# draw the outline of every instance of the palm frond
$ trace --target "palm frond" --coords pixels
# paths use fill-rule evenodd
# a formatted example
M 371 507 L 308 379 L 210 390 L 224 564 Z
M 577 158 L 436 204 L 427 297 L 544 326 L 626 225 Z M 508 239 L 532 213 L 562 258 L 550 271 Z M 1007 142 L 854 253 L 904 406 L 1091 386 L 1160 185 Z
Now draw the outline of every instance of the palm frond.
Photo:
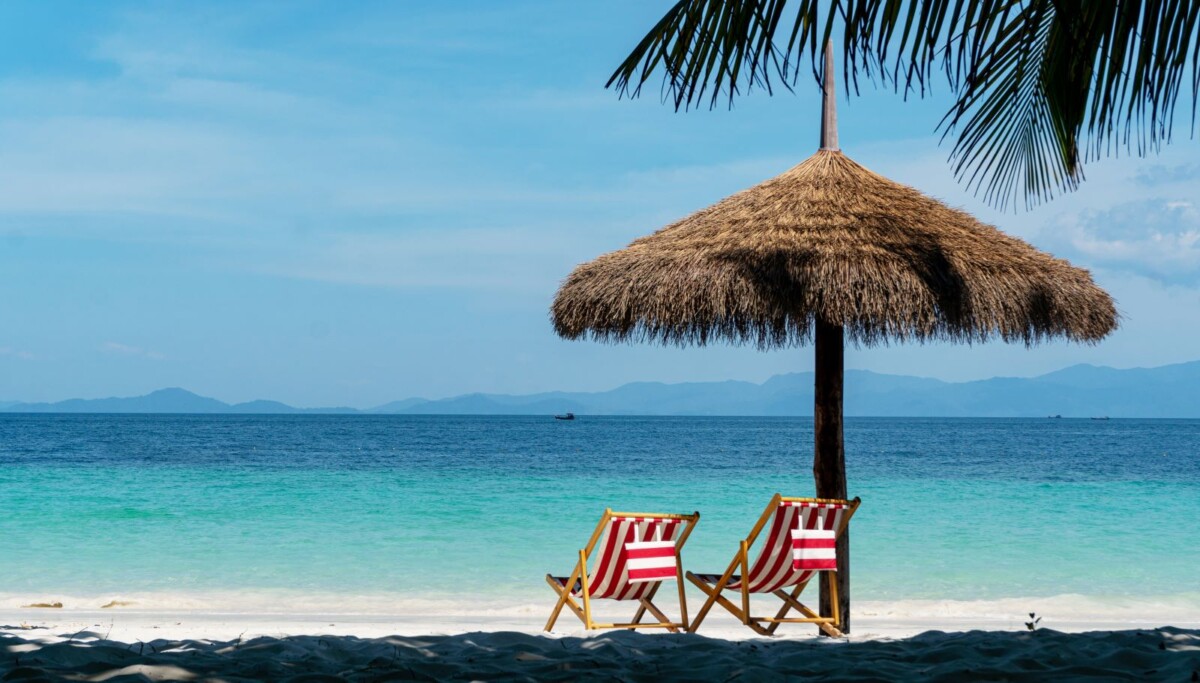
M 678 0 L 614 72 L 607 85 L 628 96 L 638 96 L 646 83 L 661 70 L 664 97 L 680 110 L 704 104 L 713 107 L 755 89 L 795 88 L 806 57 L 816 79 L 821 80 L 819 47 L 832 37 L 840 40 L 847 87 L 857 90 L 860 77 L 908 93 L 927 95 L 939 74 L 958 100 L 940 123 L 945 134 L 955 136 L 951 157 L 959 179 L 1001 207 L 1021 196 L 1030 205 L 1074 188 L 1082 178 L 1082 162 L 1126 149 L 1143 155 L 1171 139 L 1178 96 L 1191 86 L 1191 130 L 1195 129 L 1200 80 L 1200 3 L 1193 0 L 716 0 Z
M 1079 130 L 1069 93 L 1061 91 L 1073 83 L 1056 84 L 1055 59 L 1064 59 L 1060 52 L 1071 47 L 1055 15 L 1042 5 L 1011 10 L 1030 14 L 1017 21 L 1000 21 L 982 61 L 968 73 L 956 104 L 941 122 L 948 135 L 961 124 L 950 156 L 957 176 L 970 188 L 983 193 L 987 202 L 1002 207 L 1023 194 L 1028 203 L 1053 196 L 1055 188 L 1074 189 L 1083 176 L 1072 131 Z

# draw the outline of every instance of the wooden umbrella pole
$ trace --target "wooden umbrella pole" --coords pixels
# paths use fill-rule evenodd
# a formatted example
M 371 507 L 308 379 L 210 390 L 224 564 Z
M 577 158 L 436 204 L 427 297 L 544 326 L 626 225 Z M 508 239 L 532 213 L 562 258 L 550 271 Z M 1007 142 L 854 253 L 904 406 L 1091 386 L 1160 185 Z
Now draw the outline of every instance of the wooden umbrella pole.
M 844 352 L 843 328 L 818 320 L 816 324 L 815 347 L 814 426 L 815 445 L 814 474 L 818 498 L 847 499 L 843 437 L 843 386 Z
M 823 92 L 820 148 L 824 150 L 839 150 L 836 108 L 836 91 L 834 75 L 833 54 L 832 42 L 827 42 L 824 55 L 824 76 L 822 86 Z
M 843 435 L 843 398 L 844 350 L 843 327 L 817 320 L 816 324 L 815 345 L 814 426 L 815 447 L 813 470 L 818 498 L 847 499 Z M 837 572 L 839 607 L 843 622 L 842 631 L 848 634 L 850 621 L 849 534 L 848 530 L 839 537 L 837 545 L 838 568 Z M 820 582 L 821 615 L 832 614 L 831 596 L 826 582 Z
M 819 319 L 815 321 L 814 452 L 814 473 L 817 497 L 844 499 L 848 497 L 845 470 L 843 428 L 844 327 Z M 840 536 L 837 545 L 838 569 L 836 598 L 831 593 L 828 582 L 820 582 L 820 615 L 836 614 L 831 601 L 837 598 L 842 619 L 841 632 L 850 633 L 849 530 Z M 838 150 L 838 144 L 832 43 L 825 45 L 821 137 L 821 149 Z

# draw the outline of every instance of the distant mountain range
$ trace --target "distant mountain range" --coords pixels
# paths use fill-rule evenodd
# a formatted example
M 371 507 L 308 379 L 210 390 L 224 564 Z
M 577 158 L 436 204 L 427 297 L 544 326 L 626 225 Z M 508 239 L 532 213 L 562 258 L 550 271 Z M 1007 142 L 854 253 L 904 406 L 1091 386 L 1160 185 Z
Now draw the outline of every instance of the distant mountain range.
M 570 412 L 582 415 L 712 415 L 803 416 L 812 414 L 813 373 L 795 373 L 775 376 L 760 384 L 738 381 L 669 384 L 646 382 L 631 383 L 606 392 L 551 392 L 527 395 L 471 394 L 437 400 L 411 398 L 364 410 L 349 408 L 296 408 L 279 402 L 264 400 L 230 404 L 177 388 L 163 389 L 140 397 L 68 400 L 54 403 L 0 403 L 0 412 L 44 413 L 421 414 L 548 414 Z M 1163 417 L 1200 418 L 1200 361 L 1152 368 L 1118 369 L 1081 364 L 1034 378 L 995 378 L 964 383 L 853 370 L 845 372 L 845 411 L 848 416 L 1038 417 L 1057 414 L 1066 417 Z
M 201 396 L 180 388 L 166 388 L 138 397 L 90 399 L 72 399 L 51 403 L 0 402 L 0 412 L 43 413 L 181 413 L 228 414 L 289 414 L 312 413 L 336 414 L 361 412 L 352 408 L 318 408 L 314 409 L 296 408 L 277 401 L 259 400 L 235 404 L 226 403 L 216 399 Z

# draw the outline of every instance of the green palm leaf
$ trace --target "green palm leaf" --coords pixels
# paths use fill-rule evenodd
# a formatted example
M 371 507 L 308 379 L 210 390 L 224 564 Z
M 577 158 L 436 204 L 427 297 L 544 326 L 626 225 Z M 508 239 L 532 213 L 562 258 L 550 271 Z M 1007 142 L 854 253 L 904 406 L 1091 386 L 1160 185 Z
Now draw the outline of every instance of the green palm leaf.
M 860 77 L 924 96 L 937 76 L 945 77 L 957 101 L 939 124 L 945 136 L 954 137 L 951 158 L 957 177 L 996 206 L 1023 198 L 1028 206 L 1075 188 L 1083 177 L 1082 162 L 1125 149 L 1144 155 L 1170 140 L 1180 92 L 1190 89 L 1194 131 L 1200 82 L 1200 2 L 1190 0 L 852 0 L 678 0 L 614 72 L 607 85 L 634 97 L 657 72 L 662 74 L 663 96 L 678 109 L 717 104 L 754 89 L 794 88 L 806 63 L 820 80 L 819 47 L 832 38 L 841 41 L 848 86 L 857 89 Z

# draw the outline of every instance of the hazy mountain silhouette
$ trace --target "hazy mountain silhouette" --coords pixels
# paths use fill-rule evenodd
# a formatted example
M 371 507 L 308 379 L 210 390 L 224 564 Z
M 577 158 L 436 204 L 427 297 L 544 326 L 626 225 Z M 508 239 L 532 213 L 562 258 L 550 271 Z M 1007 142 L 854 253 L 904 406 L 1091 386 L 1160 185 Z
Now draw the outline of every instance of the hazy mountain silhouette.
M 401 413 L 415 406 L 430 402 L 426 399 L 422 398 L 409 398 L 403 400 L 393 401 L 383 405 L 373 408 L 365 412 L 378 413 Z
M 182 413 L 195 414 L 218 413 L 274 414 L 325 413 L 352 413 L 359 412 L 351 408 L 328 408 L 306 409 L 297 408 L 275 401 L 260 400 L 237 404 L 230 404 L 211 398 L 201 396 L 181 388 L 165 388 L 140 397 L 89 399 L 71 399 L 53 403 L 17 403 L 5 406 L 0 405 L 0 412 L 47 413 Z
M 845 372 L 845 412 L 852 416 L 901 416 L 1034 417 L 1061 415 L 1068 417 L 1200 417 L 1200 361 L 1156 368 L 1121 370 L 1082 364 L 1035 378 L 998 378 L 960 383 L 855 370 Z M 570 411 L 579 414 L 811 416 L 813 410 L 813 373 L 794 373 L 774 376 L 762 384 L 734 381 L 670 384 L 641 382 L 628 384 L 606 392 L 553 392 L 529 395 L 475 394 L 410 404 L 398 409 L 379 412 L 438 414 L 544 414 Z
M 482 394 L 478 393 L 437 400 L 414 398 L 391 402 L 366 411 L 343 408 L 297 408 L 274 401 L 261 400 L 233 405 L 176 388 L 163 389 L 141 397 L 67 400 L 62 402 L 0 404 L 0 412 L 192 413 L 248 413 L 273 414 L 328 413 L 417 414 L 546 414 L 572 412 L 582 415 L 720 415 L 801 416 L 812 415 L 813 373 L 795 373 L 774 376 L 761 384 L 737 381 L 668 384 L 649 382 L 630 383 L 605 392 L 550 392 L 528 395 Z M 1200 361 L 1152 368 L 1117 369 L 1080 364 L 1034 378 L 1000 378 L 958 383 L 930 379 L 853 370 L 846 372 L 845 411 L 850 416 L 1040 417 L 1050 415 L 1069 417 L 1165 417 L 1200 418 Z

